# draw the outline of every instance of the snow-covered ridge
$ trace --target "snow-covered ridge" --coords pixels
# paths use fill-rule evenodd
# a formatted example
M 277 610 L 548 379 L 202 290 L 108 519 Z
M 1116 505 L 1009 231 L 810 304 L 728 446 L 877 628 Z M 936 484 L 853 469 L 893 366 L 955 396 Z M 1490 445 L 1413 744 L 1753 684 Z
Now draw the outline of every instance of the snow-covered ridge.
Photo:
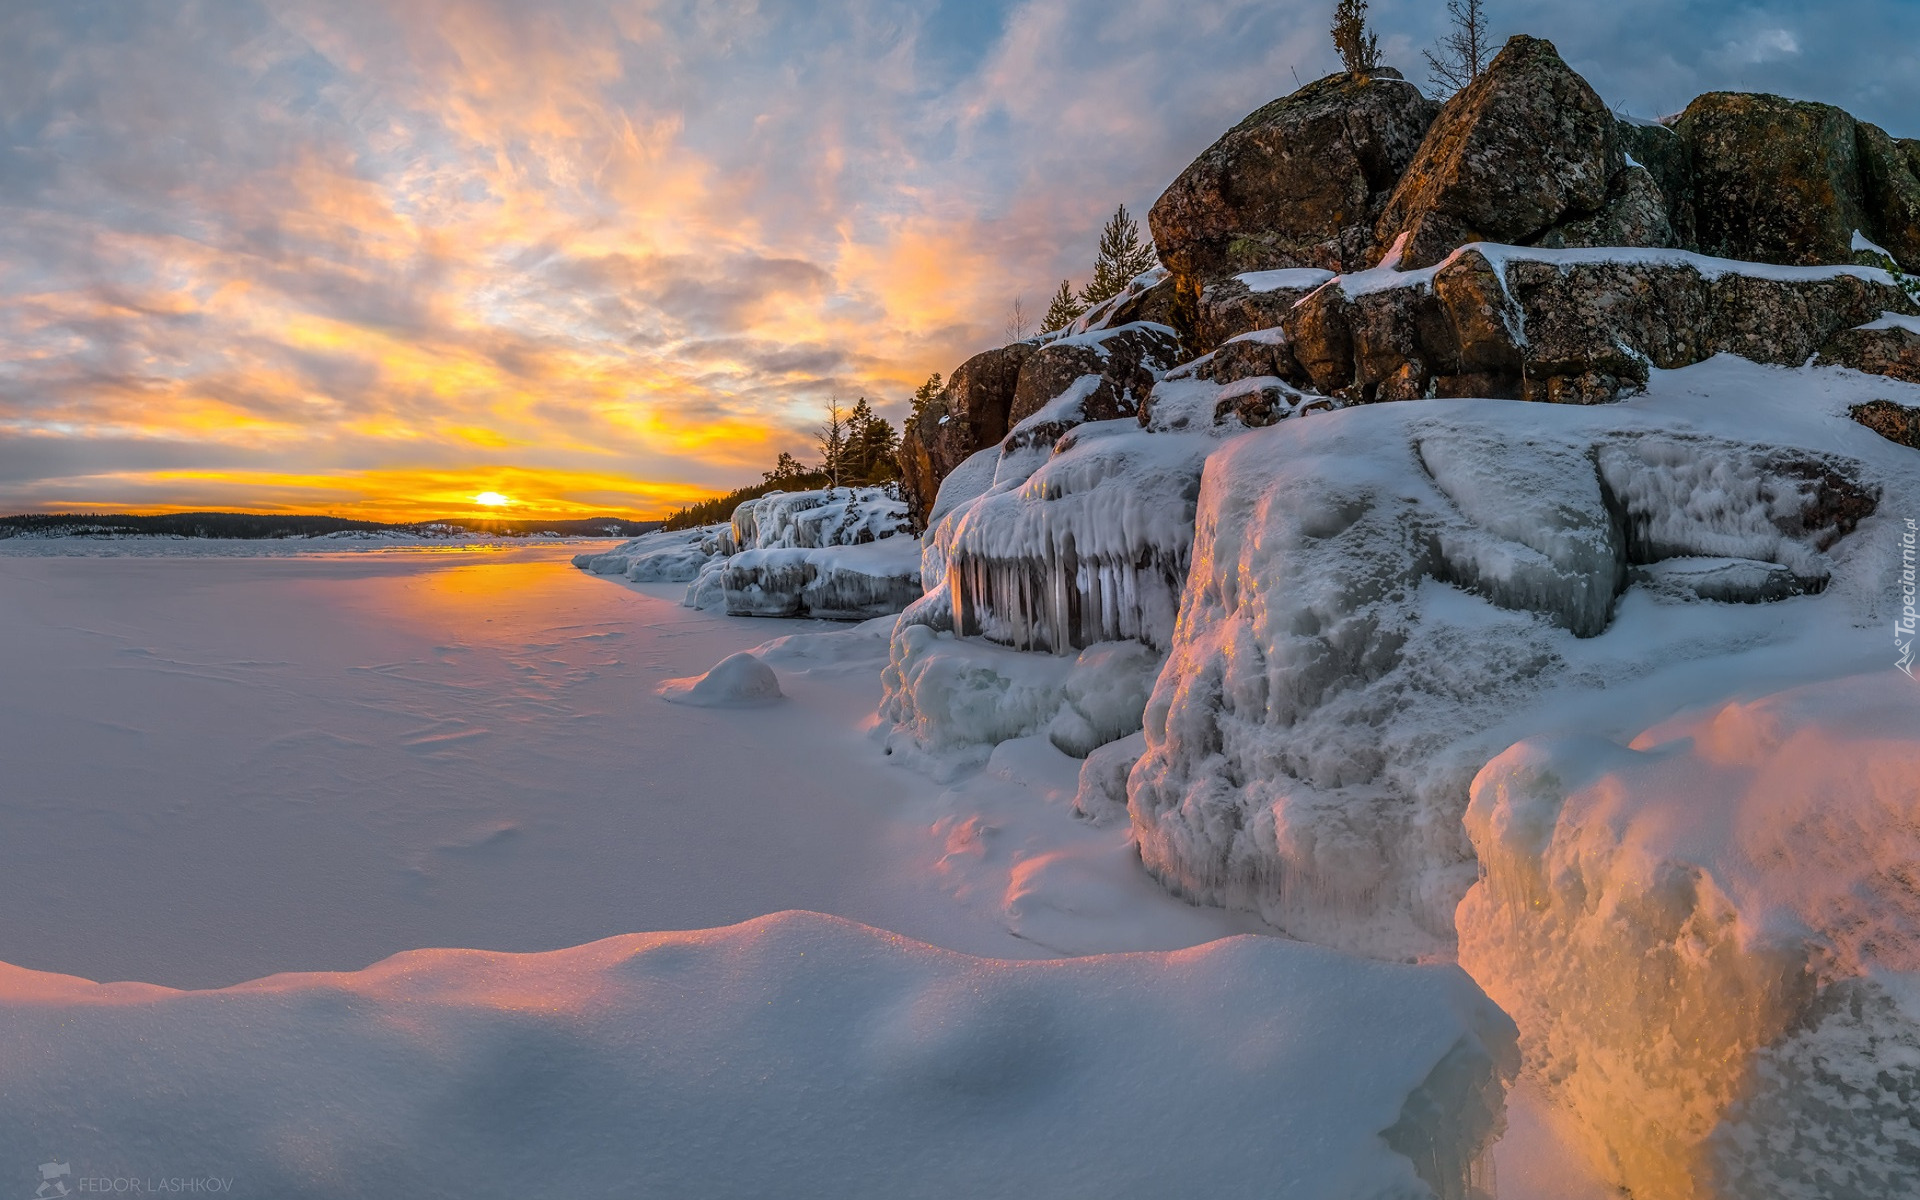
M 1371 964 L 1277 939 L 1244 936 L 1186 951 L 1029 963 L 971 958 L 814 913 L 784 913 L 719 930 L 631 935 L 539 955 L 422 949 L 351 974 L 283 975 L 211 993 L 106 984 L 0 966 L 0 1002 L 13 1078 L 0 1099 L 0 1150 L 27 1164 L 56 1153 L 88 1178 L 147 1178 L 153 1171 L 153 1096 L 165 1096 L 166 1145 L 193 1147 L 177 1171 L 244 1184 L 246 1195 L 333 1197 L 606 1194 L 610 1181 L 644 1180 L 649 1195 L 1232 1195 L 1259 1179 L 1271 1194 L 1303 1200 L 1468 1200 L 1500 1121 L 1502 1082 L 1516 1068 L 1512 1026 L 1456 968 Z

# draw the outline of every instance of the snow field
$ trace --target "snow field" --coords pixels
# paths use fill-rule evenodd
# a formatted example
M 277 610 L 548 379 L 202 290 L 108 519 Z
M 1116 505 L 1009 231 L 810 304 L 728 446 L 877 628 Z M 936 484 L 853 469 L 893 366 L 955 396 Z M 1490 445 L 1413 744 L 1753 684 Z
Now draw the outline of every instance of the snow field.
M 1515 1067 L 1512 1026 L 1456 968 L 1380 965 L 1273 938 L 1241 937 L 1179 952 L 1026 963 L 973 958 L 816 913 L 781 913 L 719 930 L 628 935 L 542 955 L 416 950 L 353 974 L 278 976 L 211 993 L 104 984 L 7 968 L 0 972 L 0 1034 L 11 1072 L 0 1106 L 0 1154 L 29 1164 L 54 1151 L 86 1178 L 188 1175 L 233 1179 L 232 1195 L 269 1197 L 744 1196 L 1274 1196 L 1304 1200 L 1463 1200 L 1499 1123 L 1502 1081 Z

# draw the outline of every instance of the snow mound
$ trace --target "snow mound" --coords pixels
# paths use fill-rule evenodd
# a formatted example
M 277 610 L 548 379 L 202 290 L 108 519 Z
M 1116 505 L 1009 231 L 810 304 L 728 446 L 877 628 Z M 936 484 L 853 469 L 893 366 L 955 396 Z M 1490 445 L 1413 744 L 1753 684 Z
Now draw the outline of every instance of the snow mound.
M 602 1195 L 743 1196 L 1269 1195 L 1295 1200 L 1466 1200 L 1500 1121 L 1503 1077 L 1515 1066 L 1511 1025 L 1455 967 L 1378 964 L 1272 938 L 1238 937 L 1189 950 L 1030 963 L 970 958 L 816 913 L 784 913 L 719 930 L 631 935 L 539 955 L 422 949 L 355 973 L 283 975 L 219 991 L 185 992 L 0 968 L 9 1085 L 0 1096 L 0 1149 L 15 1163 L 70 1162 L 75 1180 L 145 1179 L 160 1171 L 233 1181 L 236 1194 L 309 1197 Z
M 573 556 L 571 565 L 594 574 L 621 576 L 635 582 L 687 582 L 696 578 L 703 567 L 716 558 L 732 552 L 730 529 L 725 523 L 685 530 L 661 531 L 645 534 L 606 551 Z
M 1869 624 L 1891 560 L 1871 545 L 1898 511 L 1920 501 L 1920 471 L 1843 416 L 1848 383 L 1835 374 L 1716 363 L 1656 377 L 1657 394 L 1631 404 L 1587 408 L 1486 400 L 1418 401 L 1355 407 L 1230 438 L 1206 464 L 1189 577 L 1171 653 L 1145 714 L 1146 753 L 1129 776 L 1129 808 L 1144 863 L 1170 888 L 1193 900 L 1252 910 L 1296 936 L 1380 955 L 1448 952 L 1456 903 L 1474 879 L 1473 855 L 1459 824 L 1474 773 L 1493 755 L 1527 734 L 1668 713 L 1688 695 L 1724 695 L 1698 664 L 1780 645 L 1815 662 L 1820 641 Z M 1611 710 L 1589 700 L 1610 688 Z
M 1615 1182 L 1637 1195 L 1721 1197 L 1919 1194 L 1920 974 L 1920 691 L 1902 674 L 1884 669 L 1725 704 L 1651 728 L 1626 745 L 1588 735 L 1526 740 L 1490 762 L 1475 780 L 1466 822 L 1485 874 L 1459 907 L 1460 961 L 1520 1023 L 1531 1073 L 1576 1126 L 1580 1148 Z
M 777 677 L 773 670 L 752 652 L 744 651 L 729 656 L 700 676 L 668 680 L 659 685 L 658 694 L 671 703 L 702 707 L 749 707 L 772 703 L 783 698 Z

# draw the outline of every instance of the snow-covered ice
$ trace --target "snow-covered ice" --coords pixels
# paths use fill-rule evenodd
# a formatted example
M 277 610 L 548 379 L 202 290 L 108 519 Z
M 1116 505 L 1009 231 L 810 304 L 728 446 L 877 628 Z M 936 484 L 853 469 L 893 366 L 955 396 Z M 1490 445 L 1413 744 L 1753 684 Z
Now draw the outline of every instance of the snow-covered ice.
M 1299 1200 L 1467 1200 L 1500 1119 L 1502 1078 L 1516 1067 L 1512 1026 L 1455 967 L 1377 964 L 1274 938 L 1242 937 L 1184 951 L 1025 964 L 968 957 L 818 914 L 782 913 L 716 931 L 635 934 L 533 956 L 423 949 L 353 974 L 283 975 L 216 992 L 175 992 L 0 968 L 0 1043 L 9 1071 L 0 1099 L 0 1160 L 32 1165 L 55 1153 L 83 1180 L 183 1177 L 230 1181 L 231 1194 L 260 1197 L 781 1196 L 892 1197 L 1264 1195 Z

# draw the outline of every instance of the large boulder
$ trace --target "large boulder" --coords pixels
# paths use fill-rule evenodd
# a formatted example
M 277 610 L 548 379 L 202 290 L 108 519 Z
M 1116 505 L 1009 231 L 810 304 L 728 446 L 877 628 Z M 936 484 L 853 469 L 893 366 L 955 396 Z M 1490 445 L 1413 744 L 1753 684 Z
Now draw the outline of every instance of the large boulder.
M 1878 224 L 1869 218 L 1855 120 L 1837 107 L 1768 95 L 1719 92 L 1696 97 L 1679 119 L 1675 128 L 1689 148 L 1699 248 L 1707 254 L 1786 265 L 1851 262 L 1854 232 L 1874 230 Z
M 1368 76 L 1330 75 L 1255 111 L 1218 140 L 1181 173 L 1149 211 L 1149 225 L 1160 256 L 1189 300 L 1197 301 L 1203 286 L 1243 272 L 1295 267 L 1349 270 L 1365 266 L 1375 219 L 1440 107 L 1388 68 Z
M 916 524 L 923 526 L 943 478 L 970 455 L 1003 439 L 1010 426 L 1009 416 L 1021 370 L 1036 346 L 1023 341 L 975 355 L 956 369 L 938 398 L 907 423 L 898 457 L 902 470 L 902 490 Z
M 1468 242 L 1669 245 L 1672 238 L 1664 220 L 1649 220 L 1646 210 L 1652 179 L 1643 169 L 1629 177 L 1614 117 L 1596 92 L 1561 59 L 1551 42 L 1522 35 L 1512 38 L 1478 79 L 1446 104 L 1399 183 L 1376 227 L 1376 249 L 1383 253 L 1404 236 L 1403 263 L 1414 266 L 1432 265 Z
M 1873 226 L 1874 240 L 1906 268 L 1920 273 L 1920 139 L 1894 139 L 1878 127 L 1861 121 L 1856 128 L 1862 175 L 1863 194 Z
M 1607 401 L 1645 388 L 1651 368 L 1674 369 L 1726 352 L 1777 365 L 1801 365 L 1840 335 L 1890 313 L 1914 312 L 1914 303 L 1880 271 L 1859 267 L 1785 269 L 1751 266 L 1675 251 L 1600 249 L 1561 251 L 1484 246 L 1461 250 L 1436 269 L 1404 272 L 1378 271 L 1334 281 L 1290 310 L 1280 327 L 1298 373 L 1288 380 L 1352 402 L 1414 399 L 1423 396 L 1472 396 L 1582 403 Z M 1897 356 L 1862 354 L 1846 364 L 1896 375 Z
M 1134 416 L 1161 376 L 1182 358 L 1179 339 L 1168 328 L 1146 322 L 1062 338 L 1046 345 L 1027 357 L 1020 371 L 1008 420 L 1029 444 L 1050 443 L 1078 423 Z M 1042 414 L 1040 421 L 1028 420 Z

